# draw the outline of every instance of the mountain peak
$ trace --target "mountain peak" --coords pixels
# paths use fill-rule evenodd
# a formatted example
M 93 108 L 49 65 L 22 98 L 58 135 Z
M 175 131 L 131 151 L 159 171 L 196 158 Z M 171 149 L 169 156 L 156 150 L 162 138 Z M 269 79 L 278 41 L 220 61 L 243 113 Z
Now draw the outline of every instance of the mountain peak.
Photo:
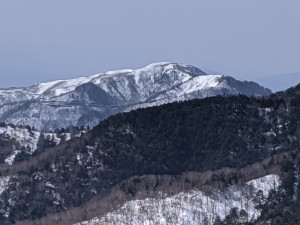
M 253 82 L 245 82 L 239 81 L 231 77 L 227 77 L 222 75 L 210 75 L 198 68 L 190 65 L 168 62 L 160 62 L 151 64 L 142 68 L 133 70 L 131 69 L 110 71 L 93 75 L 66 80 L 60 80 L 44 83 L 37 84 L 24 89 L 9 89 L 11 90 L 0 89 L 0 121 L 21 125 L 30 125 L 42 130 L 73 126 L 79 126 L 88 124 L 92 126 L 97 124 L 102 120 L 113 114 L 138 108 L 154 106 L 168 103 L 176 101 L 181 101 L 218 95 L 231 95 L 242 94 L 252 96 L 270 95 L 271 91 Z
M 159 63 L 148 64 L 150 65 L 138 70 L 151 70 L 159 68 L 161 69 L 168 70 L 177 70 L 190 74 L 194 76 L 205 75 L 207 75 L 207 73 L 196 67 L 191 65 L 181 63 L 167 62 L 157 62 Z

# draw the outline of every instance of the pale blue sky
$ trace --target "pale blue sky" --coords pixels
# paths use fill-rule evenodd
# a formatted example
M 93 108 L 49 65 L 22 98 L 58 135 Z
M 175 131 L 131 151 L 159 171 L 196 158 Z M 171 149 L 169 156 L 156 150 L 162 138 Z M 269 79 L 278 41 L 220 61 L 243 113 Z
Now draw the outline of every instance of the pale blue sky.
M 0 0 L 0 74 L 1 80 L 0 87 L 15 86 L 23 86 L 38 82 L 59 79 L 64 79 L 84 75 L 89 75 L 109 70 L 128 68 L 138 68 L 154 62 L 163 61 L 181 62 L 210 69 L 242 79 L 258 80 L 271 75 L 291 73 L 299 73 L 300 83 L 300 0 L 204 0 L 117 0 L 87 0 L 28 0 L 24 1 L 14 0 Z M 279 84 L 270 79 L 269 88 Z

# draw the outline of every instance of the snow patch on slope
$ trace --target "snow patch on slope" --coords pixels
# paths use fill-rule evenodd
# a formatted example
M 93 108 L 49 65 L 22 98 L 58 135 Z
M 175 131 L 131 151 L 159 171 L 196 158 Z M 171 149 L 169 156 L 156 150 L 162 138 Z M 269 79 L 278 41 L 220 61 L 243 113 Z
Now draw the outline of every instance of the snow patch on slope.
M 25 149 L 29 154 L 33 154 L 33 152 L 37 150 L 37 146 L 39 138 L 41 133 L 37 131 L 33 131 L 26 128 L 14 127 L 8 125 L 4 127 L 0 127 L 0 135 L 3 135 L 6 140 L 13 140 L 17 143 L 16 144 L 12 146 L 12 153 L 4 160 L 6 164 L 11 165 L 12 165 L 14 161 L 16 156 L 21 152 L 21 149 Z
M 162 195 L 160 198 L 150 198 L 143 200 L 134 200 L 126 203 L 114 211 L 102 217 L 75 224 L 76 225 L 109 225 L 113 224 L 122 225 L 128 224 L 135 225 L 146 225 L 155 224 L 159 225 L 176 224 L 180 225 L 191 224 L 195 224 L 199 225 L 206 224 L 213 225 L 213 224 L 218 216 L 223 220 L 229 214 L 231 209 L 236 208 L 240 210 L 244 209 L 248 214 L 247 220 L 249 221 L 257 218 L 262 211 L 256 207 L 258 199 L 262 201 L 266 199 L 271 189 L 277 189 L 281 183 L 278 175 L 269 175 L 255 180 L 247 182 L 244 186 L 233 186 L 228 188 L 222 192 L 216 190 L 209 194 L 197 190 L 193 190 L 188 192 L 182 192 L 174 196 L 168 197 Z
M 4 161 L 5 163 L 11 166 L 14 162 L 15 161 L 15 157 L 20 153 L 22 152 L 19 150 L 14 150 L 11 155 L 7 157 Z
M 221 79 L 222 75 L 207 75 L 205 76 L 200 76 L 196 77 L 182 85 L 181 84 L 181 88 L 187 90 L 188 92 L 192 92 L 196 91 L 200 89 L 207 88 L 212 88 L 216 87 L 220 84 L 219 79 L 220 77 Z
M 3 176 L 5 177 L 0 177 L 0 196 L 3 192 L 8 187 L 10 180 L 11 176 Z
M 71 139 L 71 133 L 43 133 L 43 137 L 45 140 L 49 140 L 53 141 L 56 145 L 59 145 L 61 142 L 63 138 L 66 142 L 67 141 Z
M 10 126 L 5 126 L 7 127 L 0 127 L 0 134 L 4 134 L 5 136 L 6 137 L 10 139 L 16 139 L 16 140 L 20 146 L 21 147 L 29 148 L 31 155 L 37 148 L 37 146 L 38 140 L 40 136 L 40 132 L 36 131 L 30 131 L 26 128 L 22 128 L 16 127 L 14 128 Z

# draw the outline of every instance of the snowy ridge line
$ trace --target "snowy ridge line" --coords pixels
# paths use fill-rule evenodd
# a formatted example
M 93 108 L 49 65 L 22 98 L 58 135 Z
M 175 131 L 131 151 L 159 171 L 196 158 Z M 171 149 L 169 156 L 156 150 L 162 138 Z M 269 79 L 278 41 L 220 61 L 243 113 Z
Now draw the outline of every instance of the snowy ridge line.
M 58 80 L 49 82 L 42 83 L 38 83 L 26 88 L 0 88 L 0 94 L 7 95 L 16 93 L 14 91 L 20 92 L 23 94 L 27 93 L 27 100 L 34 99 L 47 99 L 61 95 L 69 92 L 74 91 L 77 86 L 91 82 L 97 84 L 101 83 L 101 79 L 111 77 L 122 75 L 129 76 L 138 76 L 142 73 L 147 72 L 156 68 L 156 67 L 160 67 L 169 64 L 174 65 L 178 65 L 174 63 L 163 62 L 159 63 L 154 63 L 142 68 L 134 70 L 132 69 L 128 69 L 109 71 L 89 76 L 85 76 L 76 78 L 62 80 Z M 187 66 L 189 65 L 183 64 L 177 64 L 183 66 Z M 47 92 L 51 92 L 50 96 Z M 172 69 L 171 67 L 168 69 Z
M 145 73 L 145 75 L 151 72 L 166 72 L 166 70 L 174 70 L 174 66 L 178 65 L 183 67 L 183 66 L 187 67 L 189 66 L 184 64 L 164 63 L 154 63 L 156 64 L 151 64 L 143 68 L 134 70 L 129 69 L 125 70 L 107 71 L 109 72 L 100 73 L 95 75 L 84 77 L 75 78 L 67 80 L 60 80 L 44 83 L 39 83 L 30 87 L 25 89 L 20 90 L 27 91 L 29 96 L 31 96 L 30 99 L 49 99 L 55 97 L 74 91 L 77 86 L 88 83 L 93 83 L 99 85 L 109 91 L 109 87 L 108 89 L 105 88 L 105 84 L 103 85 L 102 86 L 103 80 L 106 84 L 106 79 L 113 79 L 117 78 L 121 76 L 133 77 L 137 84 L 139 80 Z M 203 73 L 202 75 L 208 75 Z M 215 75 L 217 76 L 221 76 L 221 75 Z M 216 76 L 214 75 L 210 75 L 211 76 Z M 164 68 L 162 67 L 167 66 Z M 1 94 L 1 88 L 0 91 Z

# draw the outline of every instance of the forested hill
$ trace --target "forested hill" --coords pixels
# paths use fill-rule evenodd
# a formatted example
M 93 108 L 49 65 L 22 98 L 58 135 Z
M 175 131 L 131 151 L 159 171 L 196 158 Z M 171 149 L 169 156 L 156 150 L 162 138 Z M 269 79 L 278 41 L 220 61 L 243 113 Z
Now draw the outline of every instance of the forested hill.
M 24 163 L 21 168 L 16 164 L 13 171 L 17 171 L 1 195 L 0 208 L 0 224 L 8 224 L 29 219 L 35 219 L 81 206 L 96 197 L 103 198 L 117 185 L 135 176 L 150 175 L 179 175 L 187 171 L 203 171 L 221 169 L 225 167 L 242 168 L 250 164 L 261 161 L 273 155 L 288 151 L 298 152 L 300 136 L 300 85 L 283 93 L 279 93 L 270 97 L 260 98 L 250 98 L 245 96 L 217 97 L 168 104 L 157 107 L 142 109 L 113 116 L 102 122 L 87 134 L 79 138 L 74 138 L 65 144 L 45 153 L 32 163 L 28 161 L 28 167 Z M 135 197 L 136 192 L 134 188 L 122 190 Z M 238 178 L 234 177 L 229 183 L 238 182 Z M 10 171 L 2 170 L 2 174 L 9 175 Z

